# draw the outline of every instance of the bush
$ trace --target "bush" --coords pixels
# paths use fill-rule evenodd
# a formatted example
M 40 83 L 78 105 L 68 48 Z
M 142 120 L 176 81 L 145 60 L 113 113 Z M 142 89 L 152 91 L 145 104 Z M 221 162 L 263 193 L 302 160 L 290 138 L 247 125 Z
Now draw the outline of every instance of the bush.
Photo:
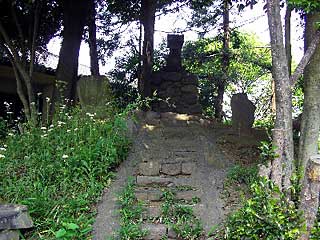
M 6 121 L 2 118 L 0 116 L 0 140 L 5 138 L 7 134 L 7 125 Z
M 245 202 L 242 208 L 241 208 L 230 216 L 227 221 L 223 235 L 224 235 L 224 239 L 260 239 L 272 239 L 295 240 L 299 235 L 303 222 L 300 213 L 296 210 L 295 206 L 287 201 L 285 197 L 273 183 L 269 180 L 261 179 L 259 182 L 253 183 L 251 187 L 252 197 Z
M 24 236 L 28 239 L 87 239 L 95 214 L 91 207 L 101 195 L 102 191 L 109 183 L 113 175 L 112 171 L 127 154 L 129 142 L 125 136 L 126 128 L 124 119 L 120 114 L 109 120 L 96 120 L 92 114 L 83 114 L 77 107 L 69 111 L 62 106 L 61 111 L 50 126 L 39 128 L 27 128 L 22 134 L 9 133 L 3 153 L 4 157 L 0 162 L 0 177 L 1 187 L 0 198 L 7 202 L 27 205 L 35 224 L 35 228 Z

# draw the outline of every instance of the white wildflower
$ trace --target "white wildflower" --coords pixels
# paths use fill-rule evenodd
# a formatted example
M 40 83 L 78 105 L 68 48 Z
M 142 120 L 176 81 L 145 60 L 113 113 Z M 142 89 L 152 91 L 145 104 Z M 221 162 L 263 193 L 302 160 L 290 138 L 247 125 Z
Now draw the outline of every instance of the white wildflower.
M 2 147 L 0 147 L 0 151 L 6 151 L 6 148 Z
M 69 156 L 65 154 L 63 155 L 62 156 L 63 159 L 67 159 Z
M 46 102 L 50 102 L 50 98 L 48 97 L 46 97 Z
M 41 126 L 41 130 L 46 130 L 47 128 L 43 126 L 42 128 Z
M 43 94 L 40 92 L 38 92 L 37 95 L 40 96 Z
M 71 132 L 71 130 L 69 129 L 67 129 L 67 133 Z
M 5 155 L 1 154 L 0 155 L 0 159 L 6 158 L 5 157 Z

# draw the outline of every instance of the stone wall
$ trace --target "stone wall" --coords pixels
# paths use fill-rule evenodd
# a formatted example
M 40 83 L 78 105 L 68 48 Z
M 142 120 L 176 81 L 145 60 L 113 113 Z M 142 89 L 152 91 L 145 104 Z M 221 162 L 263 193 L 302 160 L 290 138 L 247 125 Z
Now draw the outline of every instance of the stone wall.
M 158 96 L 161 100 L 154 103 L 152 107 L 154 111 L 163 112 L 171 112 L 193 114 L 201 114 L 201 106 L 198 101 L 198 80 L 196 76 L 188 73 L 184 71 L 176 72 L 159 71 L 153 74 L 151 84 L 152 92 L 156 91 Z

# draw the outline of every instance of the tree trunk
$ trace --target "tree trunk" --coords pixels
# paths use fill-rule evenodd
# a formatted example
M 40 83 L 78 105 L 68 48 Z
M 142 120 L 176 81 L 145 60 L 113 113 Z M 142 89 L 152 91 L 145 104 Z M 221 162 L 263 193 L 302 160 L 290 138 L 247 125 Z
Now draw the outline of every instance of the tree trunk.
M 268 21 L 270 34 L 273 70 L 273 77 L 275 81 L 276 105 L 276 116 L 274 134 L 274 144 L 277 148 L 276 153 L 278 155 L 275 159 L 272 165 L 272 180 L 277 180 L 277 183 L 281 190 L 287 191 L 291 185 L 290 180 L 293 169 L 293 145 L 292 122 L 292 99 L 291 86 L 285 49 L 283 42 L 283 35 L 280 11 L 280 4 L 279 0 L 268 0 L 267 5 Z M 280 178 L 282 182 L 278 182 Z
M 89 41 L 90 55 L 90 66 L 91 74 L 94 76 L 100 76 L 99 69 L 98 53 L 97 48 L 96 29 L 96 15 L 95 2 L 96 1 L 92 0 L 90 2 L 90 12 L 88 20 Z
M 63 14 L 63 39 L 60 51 L 59 57 L 59 61 L 56 75 L 58 88 L 56 94 L 60 97 L 66 98 L 72 100 L 74 96 L 75 85 L 77 77 L 79 52 L 84 28 L 88 6 L 89 1 L 87 0 L 78 1 L 74 0 L 62 0 Z
M 217 84 L 218 92 L 216 100 L 215 113 L 215 117 L 218 121 L 222 121 L 223 113 L 223 97 L 224 95 L 226 82 L 228 81 L 228 72 L 230 61 L 230 31 L 229 6 L 229 2 L 228 0 L 224 0 L 223 3 L 223 34 L 224 32 L 223 43 L 222 64 L 222 70 L 223 74 L 222 78 Z
M 289 76 L 291 76 L 292 68 L 292 64 L 291 41 L 291 14 L 292 10 L 290 6 L 287 6 L 286 10 L 285 19 L 285 45 L 287 61 L 288 66 Z
M 142 17 L 141 15 L 141 20 L 144 27 L 143 55 L 142 77 L 141 84 L 142 91 L 141 93 L 143 97 L 147 97 L 151 96 L 151 88 L 150 83 L 152 72 L 153 61 L 154 49 L 154 30 L 155 20 L 156 4 L 156 0 L 142 0 L 141 8 Z
M 320 46 L 318 45 L 309 63 L 305 69 L 304 74 L 304 101 L 302 117 L 301 128 L 301 133 L 299 147 L 299 154 L 298 159 L 300 164 L 299 164 L 303 171 L 306 169 L 307 162 L 312 155 L 318 154 L 318 141 L 320 126 L 320 100 L 319 96 L 320 88 L 320 70 L 319 66 L 320 58 Z M 316 33 L 316 22 L 320 22 L 320 13 L 318 12 L 316 13 L 311 13 L 307 14 L 306 18 L 305 41 L 305 50 L 308 48 Z
M 314 155 L 316 156 L 311 156 L 308 165 L 304 179 L 303 187 L 301 193 L 301 198 L 300 209 L 303 213 L 303 216 L 306 222 L 307 231 L 303 233 L 299 239 L 302 240 L 308 240 L 315 221 L 316 219 L 319 205 L 320 183 L 320 155 Z

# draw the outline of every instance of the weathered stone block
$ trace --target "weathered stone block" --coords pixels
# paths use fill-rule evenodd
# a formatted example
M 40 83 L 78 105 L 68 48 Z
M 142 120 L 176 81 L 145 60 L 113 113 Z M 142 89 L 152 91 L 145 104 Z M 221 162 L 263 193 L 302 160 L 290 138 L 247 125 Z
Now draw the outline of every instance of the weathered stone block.
M 141 190 L 136 190 L 135 194 L 137 199 L 139 200 L 146 201 L 160 201 L 162 197 L 162 192 L 160 190 L 154 189 L 143 189 Z
M 185 75 L 183 78 L 182 83 L 187 84 L 194 85 L 198 85 L 198 80 L 197 76 L 192 74 L 187 74 L 189 75 Z
M 200 192 L 198 191 L 188 190 L 190 191 L 180 191 L 176 192 L 176 199 L 181 200 L 191 201 L 192 200 L 195 198 L 200 198 Z
M 178 72 L 163 72 L 162 75 L 162 79 L 166 81 L 166 82 L 170 81 L 168 82 L 172 81 L 170 82 L 176 82 L 181 81 L 182 77 L 182 74 Z
M 20 239 L 19 235 L 19 231 L 15 230 L 3 230 L 5 231 L 0 231 L 0 240 L 18 240 Z
M 143 218 L 145 219 L 152 218 L 157 218 L 161 216 L 162 212 L 161 205 L 151 205 L 147 206 L 144 212 Z
M 113 99 L 112 92 L 110 86 L 109 81 L 106 77 L 102 76 L 85 76 L 80 78 L 80 79 L 77 83 L 77 92 L 82 108 L 87 112 L 92 113 L 96 113 L 98 117 L 104 117 L 105 114 L 107 114 L 108 105 Z
M 193 94 L 197 96 L 198 94 L 198 90 L 197 86 L 193 85 L 184 85 L 181 89 L 182 92 L 189 93 Z
M 33 227 L 33 222 L 27 211 L 27 207 L 23 205 L 2 204 L 0 206 L 0 230 L 9 229 L 24 229 Z
M 160 168 L 160 164 L 157 162 L 150 161 L 148 162 L 143 162 L 139 164 L 139 174 L 141 175 L 150 176 L 154 176 L 159 175 Z
M 167 227 L 163 224 L 145 224 L 141 226 L 143 230 L 147 230 L 149 232 L 147 236 L 143 239 L 148 240 L 159 240 L 163 239 L 166 235 L 167 231 Z
M 166 186 L 173 182 L 174 181 L 170 178 L 161 177 L 151 176 L 137 176 L 137 184 L 141 186 L 148 186 L 153 185 Z
M 195 172 L 196 166 L 196 164 L 191 162 L 191 163 L 189 162 L 185 162 L 187 163 L 182 163 L 182 174 L 189 175 L 191 175 L 194 170 Z
M 178 237 L 176 232 L 171 228 L 169 228 L 168 231 L 168 238 L 175 239 Z
M 161 165 L 161 172 L 164 174 L 173 176 L 181 174 L 181 163 L 165 163 Z
M 242 134 L 240 133 L 246 134 L 250 133 L 254 120 L 254 113 L 256 108 L 255 108 L 254 104 L 250 101 L 245 93 L 237 93 L 239 94 L 234 94 L 231 99 L 232 121 L 232 126 L 233 130 L 240 134 Z

